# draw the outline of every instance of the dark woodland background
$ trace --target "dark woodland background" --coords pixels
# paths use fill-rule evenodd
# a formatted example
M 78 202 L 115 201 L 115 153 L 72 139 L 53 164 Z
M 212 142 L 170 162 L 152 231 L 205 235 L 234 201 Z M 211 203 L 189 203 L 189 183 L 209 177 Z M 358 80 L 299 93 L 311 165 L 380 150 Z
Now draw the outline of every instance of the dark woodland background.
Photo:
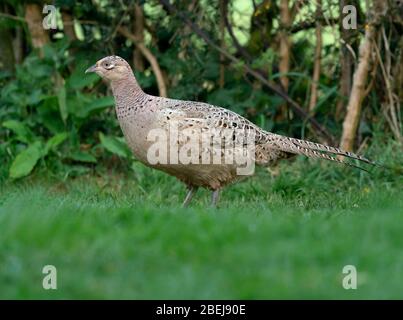
M 0 299 L 401 299 L 403 290 L 402 227 L 403 223 L 402 126 L 401 104 L 403 96 L 403 1 L 365 0 L 188 0 L 114 1 L 110 0 L 54 1 L 57 12 L 55 29 L 45 30 L 43 25 L 45 1 L 0 0 Z M 83 73 L 100 58 L 112 54 L 120 55 L 130 62 L 141 85 L 147 93 L 181 99 L 204 101 L 234 110 L 269 131 L 312 140 L 355 151 L 382 165 L 367 167 L 369 173 L 332 162 L 300 157 L 280 162 L 275 168 L 257 168 L 255 176 L 224 189 L 218 208 L 211 208 L 209 190 L 200 190 L 188 209 L 181 206 L 186 190 L 175 178 L 146 167 L 134 159 L 126 146 L 116 119 L 111 92 L 98 76 Z M 57 267 L 57 290 L 45 290 L 43 284 L 45 264 Z M 357 290 L 345 290 L 345 266 L 357 267 Z M 342 21 L 353 22 L 342 10 L 347 5 L 356 6 L 358 20 L 356 29 L 342 29 Z
M 60 177 L 78 176 L 88 172 L 127 168 L 132 164 L 131 154 L 125 145 L 115 118 L 111 93 L 96 75 L 84 75 L 85 69 L 106 55 L 117 54 L 130 62 L 141 85 L 147 93 L 181 99 L 204 101 L 236 111 L 267 130 L 296 137 L 307 138 L 351 150 L 365 151 L 374 142 L 385 145 L 391 140 L 397 141 L 397 152 L 401 152 L 403 79 L 403 5 L 401 0 L 353 0 L 294 0 L 146 1 L 106 0 L 54 1 L 53 5 L 57 8 L 56 29 L 44 30 L 42 22 L 48 13 L 43 13 L 44 1 L 5 0 L 0 5 L 0 134 L 1 180 L 20 178 L 35 172 L 45 171 Z M 341 22 L 349 14 L 341 12 L 345 5 L 353 5 L 357 10 L 357 29 L 344 29 Z

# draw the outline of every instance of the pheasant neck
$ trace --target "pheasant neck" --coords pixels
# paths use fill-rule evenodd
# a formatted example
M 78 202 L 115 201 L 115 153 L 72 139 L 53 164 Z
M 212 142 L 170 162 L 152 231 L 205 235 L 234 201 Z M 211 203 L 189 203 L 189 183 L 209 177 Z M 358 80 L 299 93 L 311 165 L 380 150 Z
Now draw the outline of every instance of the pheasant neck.
M 140 87 L 135 78 L 134 75 L 132 75 L 124 79 L 112 81 L 111 84 L 112 91 L 115 99 L 115 108 L 117 116 L 119 120 L 123 120 L 124 118 L 131 117 L 136 114 L 137 106 L 142 104 L 145 99 L 146 95 Z
M 127 77 L 122 79 L 112 81 L 111 86 L 113 94 L 118 101 L 119 97 L 128 95 L 128 94 L 135 97 L 144 95 L 145 94 L 139 85 L 137 81 L 134 76 L 135 75 L 131 75 Z

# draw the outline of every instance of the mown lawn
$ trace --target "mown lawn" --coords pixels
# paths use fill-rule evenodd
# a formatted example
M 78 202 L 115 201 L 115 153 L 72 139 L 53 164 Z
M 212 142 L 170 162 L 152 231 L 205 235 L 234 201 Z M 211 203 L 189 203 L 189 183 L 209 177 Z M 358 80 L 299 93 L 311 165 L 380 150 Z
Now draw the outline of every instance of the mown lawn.
M 199 192 L 190 208 L 184 209 L 180 204 L 185 194 L 184 188 L 172 178 L 158 172 L 138 166 L 126 174 L 112 174 L 101 177 L 94 173 L 80 178 L 63 181 L 38 176 L 19 182 L 3 181 L 0 192 L 0 298 L 58 299 L 125 298 L 133 299 L 164 298 L 214 299 L 219 298 L 263 299 L 278 298 L 403 298 L 403 201 L 402 176 L 392 170 L 375 169 L 372 175 L 324 162 L 299 160 L 282 163 L 279 176 L 274 176 L 262 168 L 255 177 L 226 189 L 222 196 L 219 209 L 209 208 L 209 194 L 205 191 Z M 353 264 L 358 270 L 358 290 L 346 290 L 342 288 L 343 266 Z M 58 289 L 45 291 L 42 287 L 43 265 L 55 265 L 58 273 Z

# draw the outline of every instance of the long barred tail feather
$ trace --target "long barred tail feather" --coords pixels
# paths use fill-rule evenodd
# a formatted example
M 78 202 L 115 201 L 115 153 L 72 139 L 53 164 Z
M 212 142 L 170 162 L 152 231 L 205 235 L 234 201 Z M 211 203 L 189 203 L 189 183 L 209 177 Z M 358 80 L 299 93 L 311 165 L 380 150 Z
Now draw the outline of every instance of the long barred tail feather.
M 267 137 L 267 143 L 283 151 L 296 154 L 301 154 L 311 158 L 324 159 L 336 162 L 368 172 L 368 170 L 359 166 L 353 164 L 347 161 L 342 160 L 328 154 L 340 155 L 349 158 L 361 161 L 368 164 L 379 166 L 378 164 L 370 160 L 356 154 L 333 147 L 328 146 L 304 140 L 292 138 L 270 133 Z
M 359 169 L 365 171 L 369 173 L 370 172 L 366 169 L 362 167 L 358 166 L 346 161 L 341 160 L 324 153 L 318 152 L 318 151 L 305 148 L 297 146 L 298 150 L 300 151 L 299 154 L 301 154 L 311 158 L 322 159 L 323 159 L 336 162 L 344 165 Z
M 345 151 L 338 148 L 328 146 L 313 142 L 292 138 L 286 137 L 289 141 L 293 143 L 302 147 L 314 150 L 332 153 L 333 154 L 341 155 L 346 157 L 354 159 L 373 165 L 378 165 L 378 164 L 366 158 L 351 152 Z

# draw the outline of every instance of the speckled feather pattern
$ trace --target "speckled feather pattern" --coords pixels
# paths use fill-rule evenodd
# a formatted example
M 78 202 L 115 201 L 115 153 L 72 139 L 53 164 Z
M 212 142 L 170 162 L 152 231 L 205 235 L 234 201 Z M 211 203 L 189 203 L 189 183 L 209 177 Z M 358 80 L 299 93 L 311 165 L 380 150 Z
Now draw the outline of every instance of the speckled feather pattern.
M 236 172 L 236 166 L 224 164 L 217 165 L 211 164 L 191 164 L 187 165 L 179 164 L 150 165 L 147 160 L 147 151 L 151 144 L 147 139 L 148 132 L 152 129 L 161 129 L 168 130 L 170 122 L 177 121 L 180 130 L 190 128 L 205 130 L 235 129 L 240 130 L 247 136 L 253 135 L 255 143 L 255 160 L 258 165 L 271 165 L 281 159 L 286 158 L 293 154 L 301 154 L 313 158 L 321 158 L 351 165 L 329 154 L 338 155 L 359 160 L 368 163 L 372 162 L 360 156 L 339 149 L 308 141 L 291 138 L 265 131 L 243 117 L 232 111 L 205 103 L 172 99 L 148 95 L 142 91 L 131 71 L 126 78 L 111 82 L 112 89 L 116 104 L 116 113 L 121 127 L 128 144 L 137 158 L 145 164 L 173 175 L 190 186 L 200 186 L 215 190 L 240 179 Z

